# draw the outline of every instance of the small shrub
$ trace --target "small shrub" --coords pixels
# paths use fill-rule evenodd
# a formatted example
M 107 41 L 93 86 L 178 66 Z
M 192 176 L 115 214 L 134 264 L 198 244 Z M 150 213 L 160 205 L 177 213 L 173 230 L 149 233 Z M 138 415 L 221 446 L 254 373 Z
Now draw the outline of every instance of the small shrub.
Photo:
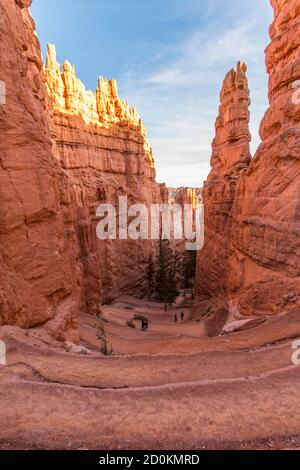
M 135 329 L 136 327 L 136 326 L 133 320 L 128 320 L 127 322 L 127 326 L 130 328 Z
M 142 321 L 149 322 L 148 318 L 146 316 L 140 315 L 135 315 L 134 318 L 134 320 L 138 321 Z
M 104 325 L 102 319 L 100 319 L 99 322 L 99 324 L 97 332 L 97 336 L 98 338 L 101 342 L 100 351 L 103 355 L 107 356 L 112 355 L 113 351 L 112 347 L 109 343 L 107 339 L 105 330 Z

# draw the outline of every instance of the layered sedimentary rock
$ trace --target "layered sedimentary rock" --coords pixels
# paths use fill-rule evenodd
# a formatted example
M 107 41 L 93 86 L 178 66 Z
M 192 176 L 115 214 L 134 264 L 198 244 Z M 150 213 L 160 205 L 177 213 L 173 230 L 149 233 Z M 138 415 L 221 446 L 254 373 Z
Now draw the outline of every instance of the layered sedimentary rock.
M 219 239 L 220 246 L 225 241 L 229 249 L 226 269 L 221 277 L 212 278 L 211 273 L 218 273 L 209 259 L 214 259 L 215 248 L 208 239 L 203 252 L 199 254 L 197 290 L 199 294 L 218 295 L 222 294 L 227 300 L 230 312 L 235 316 L 270 315 L 287 312 L 300 302 L 300 157 L 300 108 L 297 90 L 297 82 L 300 78 L 300 0 L 272 0 L 275 18 L 270 30 L 271 42 L 266 51 L 266 61 L 269 78 L 269 96 L 270 106 L 261 124 L 260 131 L 262 142 L 248 169 L 240 174 L 229 216 L 225 216 Z M 205 191 L 206 212 L 210 213 L 213 209 L 214 194 L 209 193 L 210 178 Z M 218 232 L 217 227 L 210 229 L 211 220 L 215 220 L 213 216 L 207 215 L 208 235 L 215 237 Z M 229 237 L 226 227 L 228 223 L 230 227 Z
M 197 213 L 196 215 L 196 210 L 202 202 L 202 188 L 183 187 L 177 188 L 171 187 L 167 187 L 167 197 L 168 203 L 172 206 L 179 206 L 182 216 L 182 227 L 184 231 L 184 210 L 185 206 L 192 207 L 192 216 L 193 216 L 191 228 L 195 234 L 196 228 L 195 224 Z M 172 244 L 175 249 L 179 255 L 185 255 L 187 248 L 187 240 L 184 236 L 181 240 L 177 240 L 173 236 Z
M 236 70 L 232 69 L 226 76 L 221 91 L 219 113 L 215 126 L 216 132 L 215 138 L 212 144 L 211 172 L 204 186 L 203 195 L 205 207 L 205 245 L 203 250 L 199 253 L 197 271 L 197 289 L 201 297 L 222 297 L 226 300 L 227 292 L 227 282 L 229 275 L 229 265 L 230 245 L 232 229 L 232 209 L 236 195 L 238 181 L 241 175 L 247 168 L 250 162 L 249 106 L 250 102 L 248 83 L 246 75 L 246 65 L 238 63 Z
M 34 23 L 28 12 L 29 1 L 0 0 L 0 79 L 5 85 L 6 96 L 0 107 L 0 304 L 0 324 L 11 324 L 27 327 L 39 325 L 55 318 L 57 335 L 61 335 L 63 330 L 74 330 L 76 326 L 76 313 L 79 307 L 81 273 L 74 261 L 78 252 L 77 241 L 69 242 L 66 232 L 66 209 L 69 203 L 70 195 L 66 179 L 54 157 L 46 107 L 46 97 L 42 71 L 42 62 L 38 40 L 34 32 Z
M 168 199 L 171 204 L 179 204 L 182 208 L 185 205 L 192 205 L 194 209 L 197 207 L 198 203 L 202 201 L 202 189 L 200 188 L 183 187 L 177 188 L 168 187 Z
M 0 122 L 1 135 L 0 148 L 0 242 L 0 324 L 18 325 L 26 328 L 47 323 L 47 330 L 58 339 L 76 338 L 76 316 L 79 310 L 98 314 L 102 303 L 115 298 L 122 292 L 142 293 L 143 268 L 150 251 L 154 249 L 157 242 L 149 240 L 99 240 L 96 235 L 97 209 L 100 205 L 110 203 L 118 210 L 119 196 L 128 196 L 128 206 L 136 203 L 143 204 L 149 209 L 152 203 L 168 202 L 168 192 L 165 185 L 156 184 L 153 153 L 147 142 L 146 132 L 135 109 L 119 98 L 116 82 L 100 77 L 96 92 L 87 91 L 76 75 L 74 67 L 66 60 L 62 69 L 57 60 L 54 46 L 49 46 L 44 72 L 33 20 L 28 11 L 31 2 L 7 0 L 0 0 L 0 38 L 2 46 L 0 61 L 0 79 L 1 89 Z
M 150 241 L 114 240 L 100 241 L 96 235 L 96 209 L 102 203 L 111 203 L 117 207 L 119 195 L 128 196 L 128 204 L 144 203 L 148 208 L 151 202 L 162 202 L 167 190 L 155 182 L 154 159 L 146 138 L 146 132 L 136 111 L 118 97 L 116 82 L 100 79 L 96 93 L 88 92 L 76 77 L 74 68 L 66 61 L 62 71 L 55 57 L 55 49 L 50 46 L 44 74 L 39 43 L 35 33 L 34 23 L 27 9 L 31 2 L 8 0 L 0 0 L 0 38 L 2 49 L 0 60 L 1 101 L 0 110 L 1 139 L 0 144 L 0 280 L 0 324 L 18 325 L 27 328 L 47 323 L 47 330 L 58 339 L 70 338 L 76 341 L 76 317 L 79 311 L 98 313 L 102 303 L 115 297 L 123 290 L 139 291 L 145 260 L 152 246 Z
M 84 281 L 86 285 L 86 293 L 84 297 L 90 305 L 95 305 L 98 292 L 102 291 L 101 302 L 106 302 L 118 296 L 120 292 L 127 291 L 139 293 L 143 276 L 143 267 L 153 243 L 149 240 L 113 240 L 102 241 L 96 238 L 96 228 L 97 222 L 96 213 L 98 205 L 110 203 L 118 210 L 119 196 L 128 196 L 128 206 L 135 204 L 144 204 L 149 210 L 151 203 L 162 203 L 164 190 L 155 180 L 154 157 L 147 141 L 146 131 L 135 109 L 119 98 L 116 82 L 112 80 L 108 81 L 100 76 L 96 92 L 87 91 L 81 81 L 76 77 L 75 68 L 66 60 L 62 69 L 56 58 L 55 46 L 49 45 L 45 69 L 46 88 L 53 106 L 52 119 L 54 131 L 53 135 L 58 151 L 57 155 L 60 166 L 67 172 L 69 183 L 76 193 L 75 217 L 78 221 L 80 243 L 84 260 Z

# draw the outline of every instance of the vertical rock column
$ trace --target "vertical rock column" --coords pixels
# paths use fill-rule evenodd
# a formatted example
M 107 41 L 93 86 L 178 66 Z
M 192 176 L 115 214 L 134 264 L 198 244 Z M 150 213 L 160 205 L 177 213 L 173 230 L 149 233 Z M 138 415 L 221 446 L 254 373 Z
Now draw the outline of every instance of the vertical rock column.
M 229 293 L 230 306 L 234 313 L 245 315 L 270 315 L 287 312 L 300 304 L 300 99 L 299 85 L 300 75 L 300 0 L 272 0 L 275 18 L 270 28 L 271 43 L 266 50 L 266 64 L 269 77 L 269 96 L 270 106 L 261 122 L 260 133 L 262 143 L 258 149 L 247 173 L 240 179 L 234 209 L 234 219 L 232 233 L 232 256 L 230 260 Z
M 198 255 L 197 266 L 196 291 L 199 299 L 218 297 L 227 300 L 231 230 L 232 232 L 232 208 L 236 193 L 237 184 L 240 176 L 248 167 L 250 160 L 249 106 L 250 102 L 248 84 L 246 75 L 247 65 L 238 63 L 236 70 L 232 69 L 225 77 L 220 97 L 219 115 L 215 123 L 216 133 L 215 138 L 212 144 L 211 172 L 204 186 L 203 196 L 205 207 L 205 245 L 203 249 Z

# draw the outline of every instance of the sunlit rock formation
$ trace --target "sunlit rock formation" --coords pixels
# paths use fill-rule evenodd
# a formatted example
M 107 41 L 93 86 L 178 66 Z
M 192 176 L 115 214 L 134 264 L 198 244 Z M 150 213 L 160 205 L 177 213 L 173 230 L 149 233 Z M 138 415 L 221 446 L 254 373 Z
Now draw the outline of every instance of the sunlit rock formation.
M 260 131 L 262 142 L 249 166 L 249 170 L 242 170 L 234 194 L 229 218 L 225 209 L 225 216 L 219 215 L 220 225 L 211 226 L 211 220 L 216 220 L 214 213 L 214 194 L 209 192 L 211 176 L 206 184 L 205 197 L 206 209 L 208 213 L 206 246 L 199 256 L 197 290 L 199 295 L 222 296 L 227 302 L 230 314 L 234 316 L 271 315 L 287 312 L 300 303 L 300 176 L 300 107 L 295 88 L 300 77 L 300 24 L 299 20 L 300 8 L 300 0 L 272 0 L 275 17 L 270 29 L 271 42 L 266 51 L 266 63 L 269 76 L 269 94 L 270 106 L 261 124 Z M 226 266 L 221 277 L 216 246 L 212 240 L 218 239 L 222 261 L 225 244 L 228 255 Z M 212 162 L 215 168 L 214 156 Z
M 98 205 L 108 203 L 112 204 L 118 209 L 118 196 L 128 196 L 128 206 L 137 203 L 146 205 L 149 209 L 152 203 L 162 203 L 162 188 L 155 180 L 155 168 L 153 155 L 147 141 L 146 131 L 135 109 L 119 98 L 115 80 L 108 81 L 100 77 L 96 93 L 86 90 L 83 84 L 76 76 L 74 67 L 66 60 L 62 69 L 56 59 L 55 47 L 49 44 L 45 70 L 45 78 L 46 86 L 52 105 L 53 138 L 56 143 L 57 157 L 61 166 L 67 173 L 71 185 L 76 195 L 75 215 L 83 259 L 85 291 L 84 297 L 90 309 L 99 303 L 99 292 L 101 291 L 101 303 L 111 300 L 127 290 L 141 295 L 140 287 L 143 276 L 143 267 L 153 244 L 150 240 L 114 240 L 100 241 L 96 236 L 96 228 L 97 222 L 96 213 Z
M 197 280 L 197 290 L 200 298 L 219 297 L 226 299 L 228 288 L 230 245 L 232 233 L 232 208 L 235 200 L 237 184 L 241 174 L 247 170 L 250 160 L 249 106 L 250 102 L 248 83 L 246 75 L 246 65 L 238 63 L 236 70 L 232 69 L 225 77 L 220 97 L 219 115 L 215 123 L 216 133 L 215 138 L 212 144 L 211 172 L 204 186 L 203 196 L 205 207 L 205 247 L 198 255 Z

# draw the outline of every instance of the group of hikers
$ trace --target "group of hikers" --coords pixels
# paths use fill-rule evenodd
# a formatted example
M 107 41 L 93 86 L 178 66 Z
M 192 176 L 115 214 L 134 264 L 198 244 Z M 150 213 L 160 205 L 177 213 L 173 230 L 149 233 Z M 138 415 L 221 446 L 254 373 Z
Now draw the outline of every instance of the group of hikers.
M 149 329 L 149 324 L 148 320 L 144 319 L 142 319 L 142 331 L 145 331 Z
M 184 320 L 184 316 L 185 316 L 184 312 L 181 312 L 180 316 L 182 323 Z M 175 323 L 179 322 L 178 321 L 178 316 L 179 315 L 175 314 Z
M 149 328 L 149 323 L 147 319 L 142 319 L 142 331 L 147 331 Z M 184 312 L 181 312 L 180 317 L 180 318 L 183 323 L 185 316 Z M 178 314 L 175 314 L 175 323 L 179 322 L 178 321 Z

